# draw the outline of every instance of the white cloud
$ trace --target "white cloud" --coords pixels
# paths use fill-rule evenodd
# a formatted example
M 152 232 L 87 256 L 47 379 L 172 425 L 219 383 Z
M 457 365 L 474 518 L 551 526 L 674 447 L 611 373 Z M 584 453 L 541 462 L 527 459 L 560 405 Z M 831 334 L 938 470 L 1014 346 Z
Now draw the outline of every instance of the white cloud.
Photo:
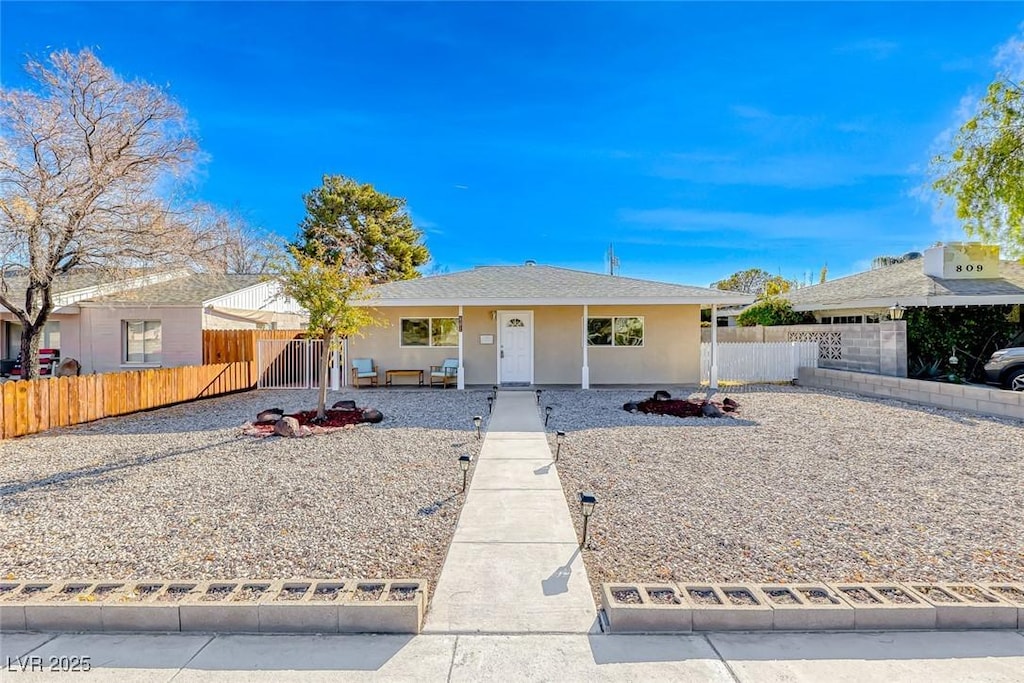
M 818 153 L 793 153 L 773 155 L 759 155 L 754 158 L 724 154 L 673 154 L 656 163 L 651 174 L 657 177 L 723 185 L 744 185 L 778 187 L 794 189 L 815 189 L 853 185 L 872 177 L 908 175 L 910 169 L 880 157 L 844 157 L 836 154 Z

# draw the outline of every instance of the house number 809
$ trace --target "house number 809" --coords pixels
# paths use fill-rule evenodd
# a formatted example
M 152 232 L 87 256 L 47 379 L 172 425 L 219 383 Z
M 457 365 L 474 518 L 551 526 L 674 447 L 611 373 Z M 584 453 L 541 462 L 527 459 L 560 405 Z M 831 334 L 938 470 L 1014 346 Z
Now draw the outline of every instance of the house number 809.
M 956 265 L 956 272 L 983 272 L 983 265 L 981 264 L 976 265 L 972 264 L 965 265 Z

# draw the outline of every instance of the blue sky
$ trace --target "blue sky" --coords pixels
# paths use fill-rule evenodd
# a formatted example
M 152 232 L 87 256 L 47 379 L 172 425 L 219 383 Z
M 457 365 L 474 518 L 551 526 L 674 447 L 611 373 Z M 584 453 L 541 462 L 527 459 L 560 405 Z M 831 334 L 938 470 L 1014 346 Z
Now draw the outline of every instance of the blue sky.
M 187 108 L 208 158 L 198 178 L 197 194 L 275 232 L 290 236 L 304 213 L 301 198 L 326 173 L 346 174 L 407 199 L 437 264 L 450 270 L 529 259 L 600 272 L 608 244 L 614 243 L 623 275 L 703 285 L 743 268 L 758 267 L 798 279 L 827 263 L 834 278 L 864 269 L 875 255 L 898 253 L 961 237 L 956 226 L 935 216 L 931 205 L 917 196 L 937 141 L 956 124 L 965 99 L 980 94 L 997 73 L 999 49 L 1018 36 L 1024 10 L 1018 3 L 701 4 L 689 3 L 464 4 L 3 2 L 0 8 L 0 75 L 6 87 L 24 85 L 23 56 L 91 46 L 118 73 L 162 84 Z

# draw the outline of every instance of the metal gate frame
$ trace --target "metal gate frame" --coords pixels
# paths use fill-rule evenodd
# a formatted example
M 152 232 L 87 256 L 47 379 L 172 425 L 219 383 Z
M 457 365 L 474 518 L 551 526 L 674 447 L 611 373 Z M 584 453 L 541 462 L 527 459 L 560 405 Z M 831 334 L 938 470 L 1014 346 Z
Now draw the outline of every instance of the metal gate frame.
M 269 339 L 257 340 L 257 389 L 311 389 L 319 386 L 319 363 L 323 342 L 322 338 L 285 340 Z M 336 391 L 347 384 L 345 374 L 340 370 L 343 366 L 343 352 L 335 348 L 329 369 L 331 375 L 330 389 Z

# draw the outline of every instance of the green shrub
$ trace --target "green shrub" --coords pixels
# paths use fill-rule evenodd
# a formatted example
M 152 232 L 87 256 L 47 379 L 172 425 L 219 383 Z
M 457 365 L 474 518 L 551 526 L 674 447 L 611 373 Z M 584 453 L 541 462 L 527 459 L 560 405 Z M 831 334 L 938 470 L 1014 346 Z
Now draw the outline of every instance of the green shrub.
M 737 325 L 745 327 L 758 325 L 770 326 L 800 324 L 814 321 L 813 314 L 794 311 L 790 302 L 786 299 L 775 297 L 770 297 L 757 302 L 746 309 L 737 317 Z

